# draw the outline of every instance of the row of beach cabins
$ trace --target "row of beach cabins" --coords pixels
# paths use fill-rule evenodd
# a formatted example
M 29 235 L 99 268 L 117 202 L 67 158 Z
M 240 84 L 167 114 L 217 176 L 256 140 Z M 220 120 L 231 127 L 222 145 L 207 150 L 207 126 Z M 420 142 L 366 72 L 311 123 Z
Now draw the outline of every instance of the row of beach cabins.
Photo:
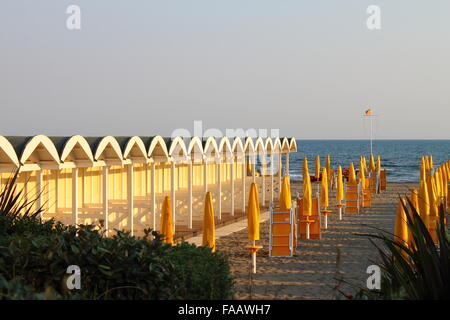
M 298 151 L 295 138 L 243 138 L 211 137 L 204 139 L 197 137 L 190 138 L 141 137 L 85 137 L 77 135 L 69 137 L 52 137 L 38 135 L 30 137 L 0 136 L 0 191 L 15 172 L 19 170 L 18 189 L 22 190 L 26 201 L 37 199 L 34 203 L 34 209 L 43 207 L 42 220 L 54 219 L 65 224 L 95 224 L 110 233 L 115 229 L 130 231 L 134 235 L 140 236 L 147 227 L 159 231 L 161 207 L 165 196 L 170 196 L 176 238 L 190 237 L 201 229 L 206 191 L 212 192 L 217 224 L 233 221 L 244 215 L 250 184 L 256 182 L 261 207 L 268 207 L 271 202 L 278 200 L 283 173 L 289 175 L 289 153 Z

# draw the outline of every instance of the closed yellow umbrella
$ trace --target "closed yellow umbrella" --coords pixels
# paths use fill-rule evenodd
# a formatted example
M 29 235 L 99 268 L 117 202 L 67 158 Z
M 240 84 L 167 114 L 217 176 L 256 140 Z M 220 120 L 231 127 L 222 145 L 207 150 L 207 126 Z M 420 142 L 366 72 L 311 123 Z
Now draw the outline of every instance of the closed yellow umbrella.
M 328 207 L 329 203 L 328 194 L 328 188 L 327 169 L 325 168 L 323 168 L 322 175 L 321 189 L 320 198 L 320 205 L 323 207 Z
M 248 240 L 252 241 L 252 245 L 246 247 L 251 251 L 252 257 L 253 273 L 256 273 L 256 252 L 263 247 L 255 245 L 255 241 L 260 239 L 260 210 L 258 198 L 258 194 L 257 187 L 256 183 L 252 183 L 250 187 L 249 198 L 247 209 L 248 233 Z M 285 185 L 283 182 L 283 186 Z
M 355 170 L 353 162 L 350 162 L 349 171 L 349 176 L 348 180 L 349 184 L 355 184 L 357 183 Z
M 377 158 L 376 171 L 379 172 L 381 171 L 381 159 L 379 155 Z
M 319 181 L 321 167 L 320 162 L 320 156 L 318 155 L 316 155 L 315 162 L 315 176 L 317 180 L 318 183 Z
M 412 205 L 416 210 L 419 215 L 420 215 L 419 208 L 419 195 L 417 189 L 412 189 L 411 192 L 410 200 Z
M 412 189 L 410 199 L 411 205 L 416 211 L 419 216 L 420 216 L 419 201 L 419 193 L 417 189 Z M 414 240 L 412 234 L 411 230 L 408 227 L 408 243 L 411 248 L 411 246 Z M 412 209 L 409 213 L 409 211 L 406 213 L 410 214 L 410 218 L 414 218 L 412 211 Z
M 161 217 L 161 222 L 160 233 L 164 235 L 163 242 L 173 245 L 174 243 L 173 234 L 172 211 L 170 197 L 166 196 L 164 199 L 162 206 Z
M 204 216 L 203 223 L 203 238 L 202 245 L 211 248 L 211 251 L 214 252 L 216 251 L 215 240 L 215 229 L 214 212 L 212 196 L 211 192 L 207 192 L 205 198 Z
M 308 166 L 308 162 L 306 157 L 304 157 L 303 161 L 302 172 L 303 180 L 305 180 L 305 175 L 308 170 L 309 172 Z
M 444 164 L 442 167 L 441 174 L 442 172 L 442 184 L 443 196 L 446 197 L 448 196 L 448 175 L 447 166 Z
M 437 222 L 439 218 L 438 208 L 439 204 L 438 188 L 436 180 L 437 175 L 438 177 L 438 173 L 437 171 L 433 177 L 432 176 L 431 182 L 432 184 L 431 193 L 429 196 L 430 205 L 429 222 L 429 231 L 433 239 L 437 242 L 437 233 L 436 235 Z
M 426 178 L 426 185 L 428 190 L 428 195 L 430 202 L 430 206 L 433 201 L 432 202 L 432 197 L 434 197 L 435 193 L 434 195 L 435 187 L 433 181 L 433 177 L 431 176 L 430 171 L 427 171 Z
M 371 155 L 370 156 L 369 171 L 373 172 L 377 169 L 376 168 L 374 157 L 375 156 Z
M 340 166 L 338 166 L 337 184 L 336 195 L 336 201 L 338 202 L 342 202 L 340 201 L 344 200 L 344 188 L 342 171 L 342 167 Z
M 306 218 L 306 238 L 309 239 L 310 237 L 310 224 L 308 221 L 310 216 L 312 216 L 312 188 L 310 179 L 309 172 L 307 169 L 304 174 L 303 181 L 303 214 Z
M 425 179 L 420 182 L 418 198 L 419 208 L 419 213 L 421 218 L 428 230 L 429 227 L 429 222 L 430 206 L 430 202 L 428 193 L 428 189 L 426 180 Z
M 331 176 L 331 166 L 330 155 L 328 154 L 326 158 L 326 169 L 328 181 L 327 182 L 328 187 L 329 187 Z
M 430 164 L 429 156 L 425 156 L 425 167 L 427 175 L 429 175 L 431 169 Z
M 436 171 L 431 178 L 432 184 L 433 195 L 433 199 L 435 202 L 439 200 L 440 194 L 439 173 L 440 172 Z
M 312 214 L 312 190 L 310 178 L 308 170 L 306 170 L 304 174 L 303 181 L 303 215 L 307 216 L 311 216 Z
M 430 153 L 429 160 L 429 169 L 432 170 L 434 166 L 433 162 L 433 158 L 431 154 Z
M 435 173 L 434 177 L 436 188 L 436 194 L 438 199 L 443 196 L 442 180 L 441 173 L 441 172 L 438 167 L 438 169 Z
M 291 195 L 289 177 L 284 175 L 283 179 L 282 186 L 280 194 L 279 205 L 280 209 L 286 211 L 291 209 L 292 205 L 292 200 Z
M 426 179 L 426 171 L 427 169 L 426 164 L 425 157 L 422 156 L 421 160 L 420 171 L 420 178 L 421 182 L 422 180 Z
M 398 203 L 397 212 L 394 230 L 394 240 L 398 243 L 408 246 L 408 230 L 406 213 L 404 209 L 404 206 L 406 203 L 404 198 L 401 198 Z
M 447 174 L 444 166 L 441 166 L 441 171 L 440 175 L 441 179 L 441 186 L 442 196 L 445 197 L 447 196 L 447 178 Z
M 342 171 L 342 167 L 340 166 L 338 166 L 337 184 L 336 195 L 337 206 L 339 209 L 339 220 L 342 220 L 342 206 L 343 208 L 342 200 L 344 200 L 344 187 Z
M 361 158 L 359 167 L 358 177 L 361 182 L 361 186 L 364 190 L 366 186 L 365 172 L 364 167 L 364 162 Z
M 324 217 L 324 229 L 327 229 L 327 218 L 328 214 L 332 211 L 327 210 L 328 204 L 329 206 L 328 191 L 328 176 L 327 169 L 323 168 L 321 185 L 320 200 L 320 206 L 325 208 L 321 211 Z
M 249 198 L 247 209 L 248 231 L 248 239 L 252 241 L 259 240 L 260 236 L 259 224 L 260 218 L 260 210 L 258 198 L 258 194 L 257 187 L 256 183 L 252 183 L 250 187 Z

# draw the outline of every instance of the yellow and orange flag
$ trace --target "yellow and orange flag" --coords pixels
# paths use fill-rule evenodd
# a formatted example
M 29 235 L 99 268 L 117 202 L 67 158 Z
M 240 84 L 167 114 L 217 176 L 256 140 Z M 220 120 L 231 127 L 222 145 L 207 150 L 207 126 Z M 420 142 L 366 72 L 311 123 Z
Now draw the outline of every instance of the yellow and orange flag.
M 365 115 L 369 116 L 372 115 L 372 111 L 370 108 L 365 111 Z

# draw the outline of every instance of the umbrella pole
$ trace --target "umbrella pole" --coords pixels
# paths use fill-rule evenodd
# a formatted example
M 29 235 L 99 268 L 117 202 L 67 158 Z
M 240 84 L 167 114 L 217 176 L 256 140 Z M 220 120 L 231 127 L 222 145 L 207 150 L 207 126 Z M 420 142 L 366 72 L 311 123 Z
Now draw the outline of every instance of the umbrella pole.
M 306 227 L 306 239 L 310 239 L 310 226 L 309 222 L 307 222 Z
M 256 251 L 254 250 L 252 250 L 252 262 L 253 270 L 253 274 L 256 274 Z M 255 248 L 255 240 L 253 240 L 253 245 Z
M 327 229 L 327 218 L 328 214 L 325 213 L 324 216 L 325 216 L 324 223 L 324 229 Z M 325 206 L 325 211 L 327 209 Z
M 342 212 L 341 199 L 339 202 L 340 207 L 339 205 L 339 220 L 342 220 Z

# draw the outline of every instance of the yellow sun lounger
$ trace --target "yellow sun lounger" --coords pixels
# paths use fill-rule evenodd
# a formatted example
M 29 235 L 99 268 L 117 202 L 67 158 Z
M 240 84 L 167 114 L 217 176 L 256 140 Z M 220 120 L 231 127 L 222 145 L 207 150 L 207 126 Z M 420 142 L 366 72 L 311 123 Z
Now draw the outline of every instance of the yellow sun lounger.
M 345 213 L 360 213 L 361 203 L 360 194 L 361 196 L 360 185 L 358 184 L 348 184 L 350 183 L 346 184 L 345 201 Z

